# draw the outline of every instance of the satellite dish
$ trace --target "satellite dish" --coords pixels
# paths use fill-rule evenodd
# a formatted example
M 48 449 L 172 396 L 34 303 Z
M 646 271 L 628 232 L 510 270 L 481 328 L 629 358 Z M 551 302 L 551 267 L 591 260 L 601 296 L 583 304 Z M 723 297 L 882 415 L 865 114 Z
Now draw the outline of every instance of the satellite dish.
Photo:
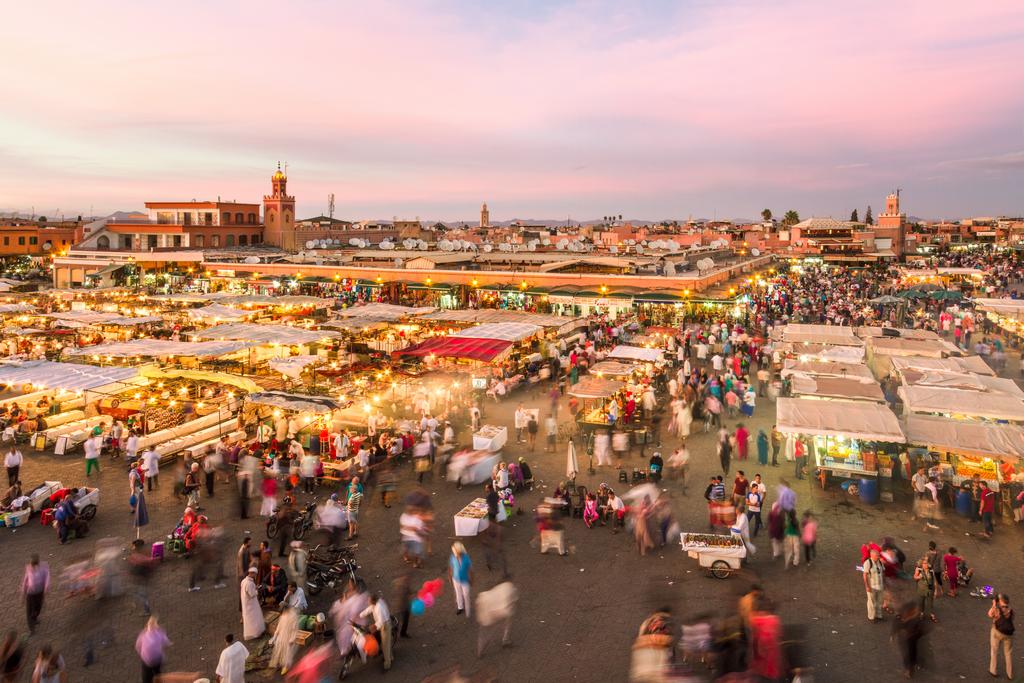
M 450 241 L 446 240 L 442 240 L 437 243 L 438 250 L 439 249 L 442 251 L 448 252 L 452 250 L 452 245 Z
M 341 241 L 338 239 L 336 239 L 331 240 L 331 241 L 334 246 L 339 246 L 341 245 Z
M 543 246 L 550 246 L 551 244 L 551 240 L 548 238 L 544 238 L 542 241 Z
M 483 251 L 484 249 L 485 253 L 490 253 L 493 249 L 492 245 L 488 244 L 487 244 L 483 246 Z
M 244 259 L 244 263 L 249 264 L 258 264 L 260 261 L 259 257 L 253 256 L 249 256 Z
M 674 240 L 669 240 L 667 243 L 667 249 L 673 252 L 679 251 L 680 247 L 679 243 Z
M 42 245 L 43 250 L 46 251 L 50 251 L 52 248 L 52 244 L 48 241 Z
M 420 240 L 419 242 L 418 240 L 417 248 L 421 251 L 426 251 L 428 248 L 428 244 L 424 241 Z
M 613 245 L 611 246 L 610 247 L 610 253 L 615 254 L 619 253 L 618 252 L 618 247 L 617 245 Z
M 415 248 L 417 244 L 417 240 L 408 238 L 403 241 L 403 245 L 406 249 L 410 249 L 410 250 Z
M 392 250 L 396 247 L 393 243 L 389 242 L 383 242 L 379 245 L 381 249 L 386 250 Z
M 641 245 L 646 247 L 649 244 L 647 240 L 643 240 L 641 243 Z
M 637 245 L 635 248 L 636 253 L 639 254 L 643 254 L 644 252 L 644 247 L 641 245 Z
M 314 240 L 310 240 L 305 243 L 305 247 L 308 249 L 312 249 L 316 247 L 316 243 Z
M 394 259 L 394 264 L 395 262 L 395 267 L 399 269 L 403 267 L 403 259 L 399 257 Z
M 537 245 L 536 241 L 531 241 L 527 246 L 528 251 L 532 251 L 530 252 L 536 251 L 537 247 Z
M 348 243 L 352 246 L 358 246 L 359 242 L 360 241 L 356 238 L 351 238 Z
M 754 249 L 751 249 L 751 255 L 755 257 L 759 256 L 760 254 L 760 250 L 756 248 L 752 248 Z

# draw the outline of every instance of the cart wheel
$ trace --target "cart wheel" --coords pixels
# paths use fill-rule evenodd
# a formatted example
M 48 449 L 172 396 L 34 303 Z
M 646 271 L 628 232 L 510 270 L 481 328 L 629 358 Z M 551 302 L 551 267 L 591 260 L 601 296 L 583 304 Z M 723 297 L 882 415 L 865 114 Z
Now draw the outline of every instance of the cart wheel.
M 278 532 L 278 526 L 276 518 L 274 518 L 267 523 L 266 532 L 268 539 L 272 539 L 276 537 Z
M 81 511 L 80 516 L 83 519 L 87 521 L 91 520 L 95 517 L 97 510 L 96 505 L 89 504 Z
M 711 575 L 719 579 L 724 579 L 728 577 L 731 571 L 729 564 L 723 560 L 716 560 L 711 564 L 710 571 Z

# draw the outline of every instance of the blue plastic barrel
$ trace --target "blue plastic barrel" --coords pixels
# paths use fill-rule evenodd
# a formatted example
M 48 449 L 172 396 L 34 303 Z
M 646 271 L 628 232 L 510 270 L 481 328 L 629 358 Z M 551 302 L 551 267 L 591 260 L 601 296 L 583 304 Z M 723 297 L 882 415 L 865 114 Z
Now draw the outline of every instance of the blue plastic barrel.
M 861 478 L 859 481 L 859 494 L 860 500 L 864 503 L 872 505 L 877 504 L 879 499 L 879 493 L 878 482 L 876 478 Z
M 966 517 L 970 516 L 972 508 L 972 500 L 970 492 L 966 490 L 961 490 L 957 493 L 956 500 L 956 510 L 959 515 Z

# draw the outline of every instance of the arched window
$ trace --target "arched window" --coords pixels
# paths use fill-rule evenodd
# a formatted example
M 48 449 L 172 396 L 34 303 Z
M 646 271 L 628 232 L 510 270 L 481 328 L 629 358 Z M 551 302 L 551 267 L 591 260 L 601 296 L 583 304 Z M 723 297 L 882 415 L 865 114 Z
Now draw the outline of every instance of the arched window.
M 248 220 L 249 224 L 253 225 L 257 224 L 257 215 L 254 213 L 249 213 L 248 216 Z
M 220 236 L 218 235 L 212 235 L 211 238 L 211 246 L 216 248 L 220 246 Z
M 222 215 L 221 223 L 224 224 L 229 224 L 231 221 L 231 214 L 225 211 Z
M 201 235 L 195 235 L 194 238 L 194 246 L 199 247 L 204 247 L 205 243 L 205 236 Z
M 235 214 L 235 223 L 238 224 L 243 224 L 244 222 L 244 218 L 243 213 L 239 212 Z
M 232 233 L 225 236 L 225 247 L 235 247 L 235 237 Z
M 244 235 L 239 235 L 238 240 L 238 242 L 239 246 L 247 246 L 248 242 L 248 240 L 247 236 L 243 234 Z
M 110 238 L 106 235 L 101 235 L 97 240 L 97 249 L 110 249 Z

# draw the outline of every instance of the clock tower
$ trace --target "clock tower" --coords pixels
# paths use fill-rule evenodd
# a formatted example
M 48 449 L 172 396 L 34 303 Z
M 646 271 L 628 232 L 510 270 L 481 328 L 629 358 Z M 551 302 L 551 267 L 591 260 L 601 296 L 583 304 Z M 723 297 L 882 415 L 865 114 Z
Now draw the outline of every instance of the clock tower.
M 296 243 L 295 220 L 295 198 L 286 193 L 287 178 L 279 163 L 277 170 L 272 177 L 272 194 L 264 196 L 264 243 L 290 251 L 299 250 Z

